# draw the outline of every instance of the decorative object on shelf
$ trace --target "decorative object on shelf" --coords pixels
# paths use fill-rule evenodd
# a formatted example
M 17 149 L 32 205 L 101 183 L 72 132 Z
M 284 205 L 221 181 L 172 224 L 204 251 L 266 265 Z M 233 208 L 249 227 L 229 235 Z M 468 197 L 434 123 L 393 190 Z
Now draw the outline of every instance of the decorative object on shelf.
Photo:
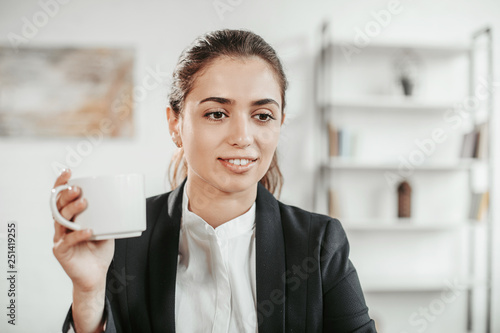
M 414 91 L 415 84 L 418 78 L 418 74 L 420 65 L 420 62 L 415 52 L 409 49 L 403 49 L 398 55 L 395 60 L 394 65 L 396 73 L 397 80 L 403 90 L 404 96 L 412 96 Z
M 405 180 L 400 183 L 397 189 L 398 193 L 398 217 L 401 218 L 407 218 L 411 217 L 411 200 L 412 190 L 410 184 Z

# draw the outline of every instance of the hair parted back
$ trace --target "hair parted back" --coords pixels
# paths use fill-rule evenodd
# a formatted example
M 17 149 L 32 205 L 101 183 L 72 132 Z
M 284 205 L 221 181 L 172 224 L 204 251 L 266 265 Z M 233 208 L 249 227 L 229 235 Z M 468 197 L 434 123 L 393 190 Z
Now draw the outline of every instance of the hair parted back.
M 282 104 L 282 116 L 285 108 L 285 94 L 288 84 L 282 65 L 275 51 L 263 38 L 252 32 L 243 30 L 224 29 L 210 32 L 199 37 L 181 53 L 176 67 L 173 74 L 173 79 L 169 99 L 170 106 L 176 117 L 182 117 L 185 99 L 192 89 L 198 74 L 212 62 L 220 57 L 246 58 L 251 57 L 258 57 L 267 62 L 273 70 L 281 90 Z M 172 189 L 176 188 L 187 175 L 187 164 L 184 158 L 182 146 L 175 153 L 170 163 L 168 171 L 170 182 Z M 269 191 L 279 197 L 283 179 L 278 163 L 278 159 L 275 151 L 268 171 L 260 181 Z

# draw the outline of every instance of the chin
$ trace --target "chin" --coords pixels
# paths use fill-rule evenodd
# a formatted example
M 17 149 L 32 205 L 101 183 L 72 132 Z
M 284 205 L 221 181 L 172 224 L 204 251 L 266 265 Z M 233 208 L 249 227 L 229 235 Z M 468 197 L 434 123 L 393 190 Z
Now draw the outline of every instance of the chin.
M 232 193 L 236 192 L 240 192 L 251 189 L 252 188 L 257 185 L 258 181 L 257 179 L 251 179 L 250 177 L 246 178 L 245 176 L 241 177 L 230 176 L 230 178 L 227 182 L 218 184 L 219 189 L 225 192 Z

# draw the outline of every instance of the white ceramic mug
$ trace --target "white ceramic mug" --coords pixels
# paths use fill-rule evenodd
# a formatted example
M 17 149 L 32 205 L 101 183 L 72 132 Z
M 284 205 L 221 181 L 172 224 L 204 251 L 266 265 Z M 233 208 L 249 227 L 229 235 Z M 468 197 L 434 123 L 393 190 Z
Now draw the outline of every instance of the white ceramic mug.
M 57 222 L 70 229 L 75 230 L 91 229 L 93 234 L 91 240 L 137 237 L 146 229 L 146 204 L 144 186 L 144 176 L 140 174 L 128 174 L 124 175 L 98 176 L 70 179 L 67 184 L 52 189 L 50 200 L 50 205 L 53 217 Z M 71 186 L 78 186 L 81 190 L 81 194 L 87 201 L 87 208 L 75 217 L 74 222 L 66 220 L 59 212 L 56 204 L 59 193 Z

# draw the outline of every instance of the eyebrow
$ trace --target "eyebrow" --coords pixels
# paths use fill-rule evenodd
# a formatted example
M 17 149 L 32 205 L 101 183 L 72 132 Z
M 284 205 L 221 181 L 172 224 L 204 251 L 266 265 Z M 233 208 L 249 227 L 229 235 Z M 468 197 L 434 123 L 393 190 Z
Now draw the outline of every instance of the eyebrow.
M 252 106 L 260 106 L 270 104 L 274 104 L 279 107 L 281 107 L 280 106 L 277 101 L 274 100 L 269 98 L 265 98 L 267 99 L 263 99 L 255 101 L 252 104 Z
M 221 104 L 227 104 L 229 105 L 234 104 L 234 100 L 229 99 L 221 97 L 209 97 L 202 100 L 198 103 L 199 105 L 203 103 L 211 101 L 214 102 Z M 280 107 L 279 103 L 277 102 L 273 99 L 269 98 L 253 101 L 251 105 L 254 106 L 261 106 L 269 104 L 274 104 L 279 107 Z
M 226 98 L 218 97 L 209 97 L 204 99 L 199 102 L 199 105 L 203 103 L 211 101 L 214 102 L 221 104 L 233 104 L 234 101 Z

